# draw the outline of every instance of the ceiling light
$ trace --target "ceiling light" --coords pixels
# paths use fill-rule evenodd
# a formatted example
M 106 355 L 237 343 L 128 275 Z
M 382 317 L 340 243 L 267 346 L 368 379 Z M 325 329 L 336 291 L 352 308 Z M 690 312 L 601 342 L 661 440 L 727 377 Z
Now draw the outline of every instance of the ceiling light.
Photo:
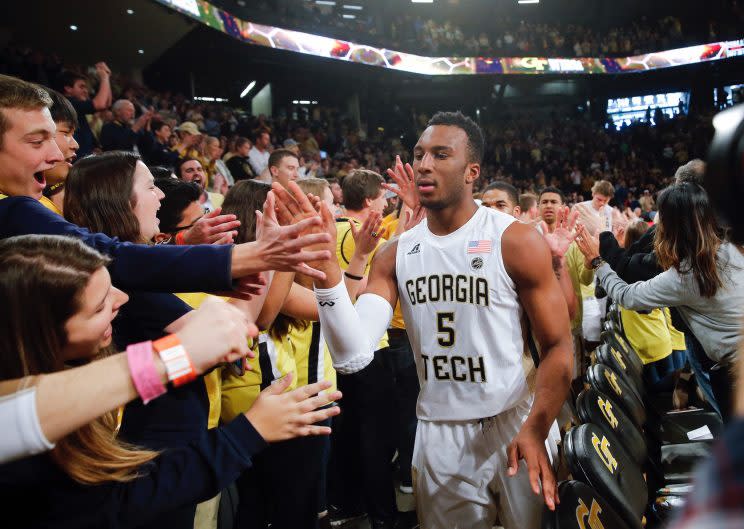
M 316 0 L 315 3 L 319 5 L 334 6 L 336 5 L 336 2 L 333 0 Z
M 70 30 L 75 31 L 79 30 L 78 29 L 78 26 L 74 25 L 71 25 L 69 26 Z
M 351 14 L 344 14 L 341 16 L 345 19 L 355 19 L 356 17 L 355 15 Z
M 433 0 L 411 0 L 412 3 L 433 3 Z
M 256 81 L 255 80 L 250 82 L 242 92 L 241 91 L 240 98 L 241 98 L 245 97 L 255 86 L 256 85 Z
M 539 4 L 539 1 L 541 0 L 518 0 L 517 4 Z
M 131 9 L 127 9 L 126 12 L 129 15 L 133 15 L 134 13 L 135 12 Z
M 139 49 L 138 52 L 140 54 L 144 54 L 144 50 L 143 49 Z
M 358 11 L 363 10 L 363 6 L 353 5 L 343 5 L 342 7 L 345 9 L 350 10 L 354 10 Z
M 299 104 L 306 105 L 310 104 L 312 102 L 309 100 L 301 100 L 300 99 Z

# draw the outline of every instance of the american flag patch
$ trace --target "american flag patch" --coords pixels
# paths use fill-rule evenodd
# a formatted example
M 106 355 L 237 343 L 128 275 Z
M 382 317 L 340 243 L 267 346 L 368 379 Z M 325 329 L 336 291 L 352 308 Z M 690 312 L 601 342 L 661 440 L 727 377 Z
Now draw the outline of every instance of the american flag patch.
M 482 253 L 490 253 L 492 250 L 492 240 L 477 240 L 475 241 L 469 241 L 467 248 L 467 254 Z

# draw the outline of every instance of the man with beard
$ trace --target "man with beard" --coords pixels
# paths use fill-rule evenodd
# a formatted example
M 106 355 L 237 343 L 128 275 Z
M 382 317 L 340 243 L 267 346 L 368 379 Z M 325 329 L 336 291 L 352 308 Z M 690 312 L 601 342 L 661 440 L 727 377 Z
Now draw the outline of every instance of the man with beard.
M 221 206 L 224 200 L 224 196 L 218 193 L 209 192 L 205 189 L 204 185 L 206 181 L 206 173 L 200 161 L 193 158 L 185 158 L 180 160 L 177 165 L 175 173 L 181 180 L 198 184 L 201 190 L 201 195 L 199 201 L 206 213 L 212 212 Z

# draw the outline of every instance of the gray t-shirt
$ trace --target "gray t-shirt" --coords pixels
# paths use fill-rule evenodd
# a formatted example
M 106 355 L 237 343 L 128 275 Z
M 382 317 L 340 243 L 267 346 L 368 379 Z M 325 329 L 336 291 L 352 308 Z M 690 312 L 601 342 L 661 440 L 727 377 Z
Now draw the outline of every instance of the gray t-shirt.
M 597 276 L 610 297 L 627 310 L 646 310 L 665 307 L 677 307 L 681 316 L 704 349 L 708 357 L 716 362 L 727 363 L 735 359 L 740 339 L 740 333 L 744 316 L 744 257 L 736 245 L 726 242 L 718 250 L 718 263 L 723 285 L 712 298 L 701 297 L 697 283 L 690 271 L 683 274 L 672 268 L 649 280 L 628 285 L 606 264 L 597 269 Z

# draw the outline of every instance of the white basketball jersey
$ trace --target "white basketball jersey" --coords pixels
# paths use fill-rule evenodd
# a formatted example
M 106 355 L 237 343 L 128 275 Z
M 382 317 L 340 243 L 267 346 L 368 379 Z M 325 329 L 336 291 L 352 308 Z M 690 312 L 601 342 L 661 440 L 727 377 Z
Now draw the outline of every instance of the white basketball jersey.
M 493 416 L 512 407 L 530 396 L 522 363 L 523 339 L 520 321 L 522 311 L 513 282 L 505 270 L 502 254 L 501 239 L 505 230 L 516 219 L 494 209 L 479 207 L 471 219 L 456 231 L 445 236 L 434 235 L 428 228 L 426 220 L 400 237 L 397 248 L 396 269 L 401 307 L 415 357 L 421 389 L 417 406 L 417 417 L 426 420 L 471 420 Z

